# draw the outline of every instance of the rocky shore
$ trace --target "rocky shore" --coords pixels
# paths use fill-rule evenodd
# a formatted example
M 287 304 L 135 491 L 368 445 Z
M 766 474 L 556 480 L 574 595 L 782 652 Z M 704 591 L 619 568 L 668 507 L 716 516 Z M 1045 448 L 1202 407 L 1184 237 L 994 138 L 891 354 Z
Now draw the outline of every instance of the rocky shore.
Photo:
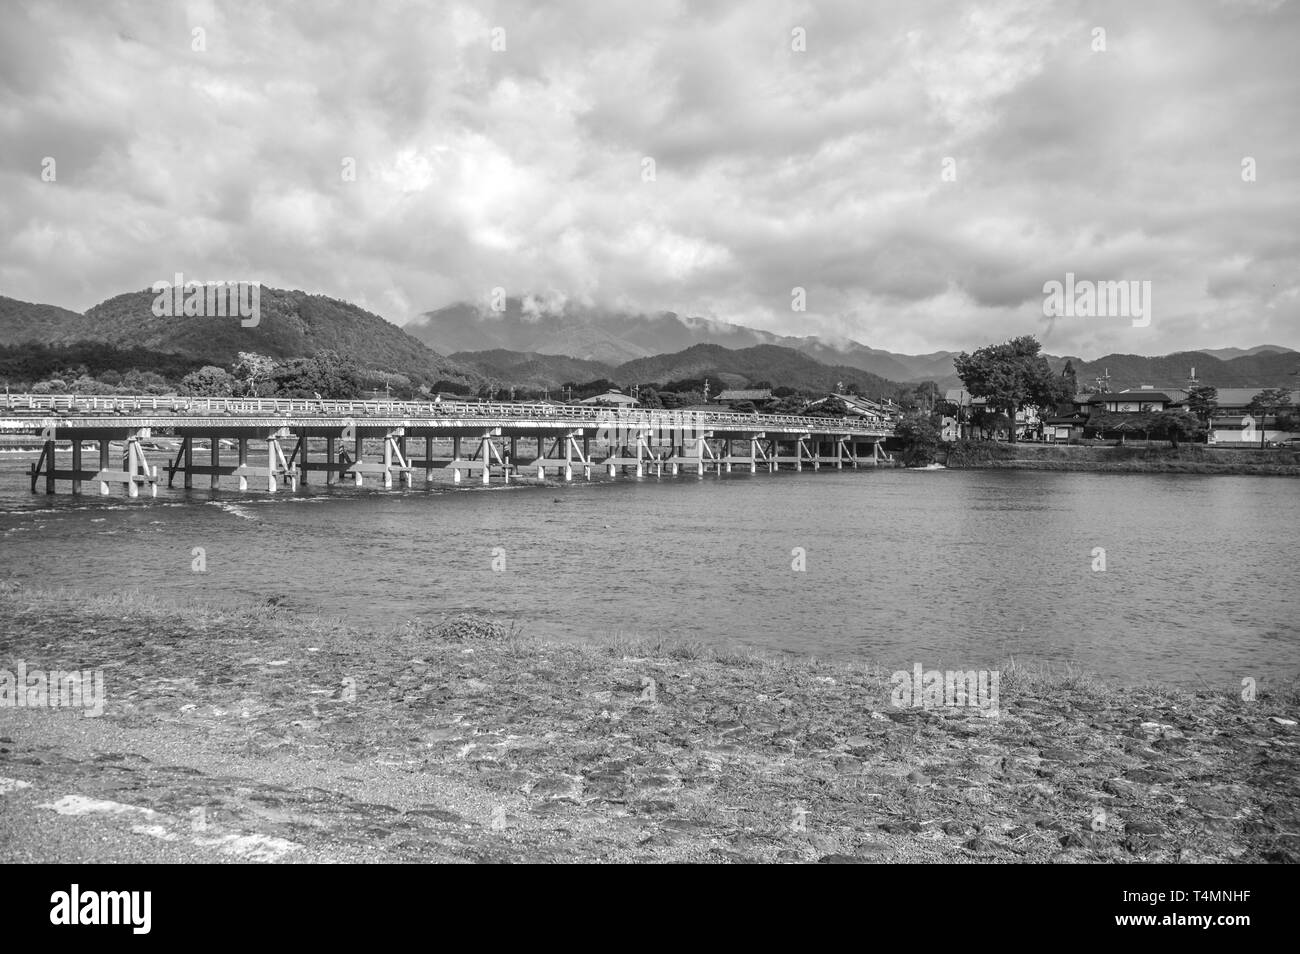
M 877 863 L 902 862 L 1292 862 L 1300 859 L 1300 757 L 1296 686 L 1263 685 L 1249 702 L 1239 688 L 1116 688 L 1073 674 L 1051 676 L 1004 668 L 996 718 L 975 708 L 895 708 L 888 674 L 853 665 L 706 651 L 693 646 L 545 644 L 476 616 L 375 634 L 265 606 L 245 611 L 168 606 L 134 594 L 111 600 L 9 587 L 0 592 L 0 670 L 103 670 L 103 715 L 40 707 L 0 706 L 0 861 L 659 861 Z

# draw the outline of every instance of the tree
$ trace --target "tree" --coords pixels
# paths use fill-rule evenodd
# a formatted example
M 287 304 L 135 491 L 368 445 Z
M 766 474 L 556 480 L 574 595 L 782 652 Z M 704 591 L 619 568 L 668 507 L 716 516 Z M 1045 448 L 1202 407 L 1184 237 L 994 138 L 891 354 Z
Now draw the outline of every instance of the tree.
M 234 378 L 243 384 L 248 396 L 259 396 L 263 387 L 274 370 L 276 365 L 275 360 L 271 357 L 252 352 L 239 352 L 232 369 Z
M 1172 448 L 1177 448 L 1179 441 L 1192 441 L 1206 431 L 1206 425 L 1193 414 L 1180 411 L 1164 411 L 1155 414 L 1155 433 L 1168 439 Z
M 1280 388 L 1270 388 L 1257 393 L 1246 407 L 1248 411 L 1259 416 L 1260 432 L 1260 445 L 1262 449 L 1265 445 L 1265 439 L 1267 416 L 1272 415 L 1276 418 L 1280 415 L 1283 409 L 1289 407 L 1291 403 L 1291 396 L 1288 390 Z
M 807 416 L 844 418 L 848 412 L 847 406 L 839 397 L 832 395 L 816 406 L 807 408 L 803 413 Z
M 1073 413 L 1075 395 L 1079 393 L 1079 388 L 1076 371 L 1071 360 L 1067 359 L 1066 363 L 1062 370 L 1061 375 L 1063 390 L 1068 391 L 1068 398 L 1057 403 L 1055 409 L 1058 414 L 1067 415 Z
M 1042 407 L 1053 407 L 1071 395 L 1066 381 L 1052 372 L 1045 358 L 1040 355 L 1041 345 L 1033 336 L 1021 336 L 1003 344 L 986 346 L 971 354 L 963 352 L 954 360 L 956 370 L 967 390 L 975 397 L 985 397 L 992 409 L 1005 411 L 1011 420 L 1010 438 L 1013 443 L 1016 438 L 1014 422 L 1018 411 L 1027 405 Z
M 360 394 L 362 373 L 352 359 L 342 357 L 335 350 L 324 349 L 309 358 L 290 363 L 294 370 L 280 368 L 273 374 L 282 390 L 298 392 L 293 396 L 311 397 L 317 394 L 326 399 L 344 399 L 356 397 Z M 400 389 L 403 397 L 409 396 L 414 389 L 408 376 L 383 372 L 371 372 L 383 378 L 381 383 L 390 385 L 395 392 Z
M 155 372 L 132 369 L 123 376 L 122 386 L 128 394 L 162 394 L 167 392 L 170 386 L 166 378 Z
M 940 430 L 930 415 L 918 411 L 904 416 L 895 427 L 895 435 L 901 440 L 902 446 L 901 455 L 903 463 L 908 466 L 921 466 L 934 462 L 940 442 L 941 436 Z
M 1216 387 L 1205 385 L 1197 385 L 1188 389 L 1187 396 L 1187 404 L 1189 412 L 1203 423 L 1209 424 L 1215 412 L 1218 408 Z
M 225 397 L 234 396 L 237 382 L 235 378 L 223 368 L 212 365 L 208 365 L 185 376 L 180 383 L 180 393 L 194 396 L 217 397 Z
M 910 406 L 918 410 L 933 411 L 938 395 L 938 387 L 935 381 L 926 381 L 916 385 L 906 397 Z

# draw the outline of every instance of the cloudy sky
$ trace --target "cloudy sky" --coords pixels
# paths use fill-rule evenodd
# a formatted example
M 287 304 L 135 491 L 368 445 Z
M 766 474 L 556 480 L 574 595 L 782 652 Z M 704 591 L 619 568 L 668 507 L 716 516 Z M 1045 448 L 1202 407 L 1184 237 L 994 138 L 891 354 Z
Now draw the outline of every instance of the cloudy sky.
M 1054 353 L 1164 353 L 1185 348 L 1272 343 L 1300 348 L 1300 3 L 1278 0 L 1125 0 L 1116 3 L 700 2 L 491 3 L 0 2 L 0 294 L 82 310 L 109 296 L 173 277 L 258 281 L 350 299 L 400 324 L 421 312 L 466 299 L 486 303 L 495 287 L 552 301 L 705 315 L 781 333 L 844 336 L 898 352 L 964 348 L 1032 332 Z M 1043 317 L 1043 284 L 1069 272 L 1081 279 L 1151 281 L 1151 321 Z M 791 308 L 794 288 L 805 289 L 806 311 Z

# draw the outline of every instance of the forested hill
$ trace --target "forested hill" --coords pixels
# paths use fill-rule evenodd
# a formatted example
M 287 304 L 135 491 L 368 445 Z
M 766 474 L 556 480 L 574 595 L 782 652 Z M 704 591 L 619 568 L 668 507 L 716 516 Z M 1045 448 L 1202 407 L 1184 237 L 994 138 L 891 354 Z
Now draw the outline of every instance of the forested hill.
M 657 382 L 708 377 L 723 386 L 736 387 L 763 382 L 802 390 L 828 392 L 834 390 L 837 384 L 855 384 L 861 393 L 869 396 L 894 393 L 896 383 L 857 368 L 823 364 L 798 351 L 775 345 L 762 345 L 734 350 L 711 344 L 700 344 L 678 352 L 630 361 L 615 369 L 615 379 L 620 381 Z
M 5 312 L 0 312 L 0 342 L 33 340 L 61 346 L 84 341 L 103 343 L 121 349 L 142 348 L 152 352 L 179 354 L 221 366 L 231 365 L 239 352 L 254 352 L 280 359 L 308 357 L 327 349 L 348 357 L 360 367 L 403 373 L 423 383 L 442 379 L 476 385 L 484 379 L 479 371 L 448 359 L 379 316 L 350 303 L 320 295 L 263 287 L 260 293 L 260 317 L 255 326 L 245 327 L 238 317 L 160 317 L 153 314 L 154 292 L 145 290 L 118 295 L 90 308 L 83 316 L 46 306 L 4 302 Z

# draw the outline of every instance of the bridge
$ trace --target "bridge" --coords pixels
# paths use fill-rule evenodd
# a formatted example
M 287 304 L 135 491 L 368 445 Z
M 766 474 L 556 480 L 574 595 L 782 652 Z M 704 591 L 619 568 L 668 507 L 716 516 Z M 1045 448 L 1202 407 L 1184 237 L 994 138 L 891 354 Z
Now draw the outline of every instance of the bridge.
M 551 473 L 569 482 L 577 471 L 590 481 L 594 468 L 604 468 L 608 476 L 724 472 L 833 467 L 839 469 L 882 460 L 880 443 L 894 431 L 890 423 L 807 416 L 631 409 L 540 403 L 367 401 L 155 396 L 6 395 L 0 409 L 0 434 L 32 435 L 41 448 L 39 460 L 30 466 L 31 492 L 55 493 L 59 481 L 66 481 L 75 495 L 89 482 L 106 496 L 116 484 L 134 498 L 144 489 L 155 497 L 162 478 L 172 487 L 178 474 L 188 490 L 199 476 L 217 490 L 222 477 L 237 479 L 239 489 L 297 487 L 322 474 L 327 485 L 346 480 L 360 486 L 368 476 L 386 487 L 411 486 L 417 472 L 429 483 L 435 472 L 450 468 L 454 484 L 476 475 L 483 484 Z M 159 452 L 158 438 L 170 438 L 175 455 L 162 464 L 151 463 L 149 454 Z M 83 451 L 89 443 L 99 466 L 83 467 Z M 113 460 L 113 444 L 121 445 L 120 461 Z M 259 460 L 250 463 L 250 443 Z

